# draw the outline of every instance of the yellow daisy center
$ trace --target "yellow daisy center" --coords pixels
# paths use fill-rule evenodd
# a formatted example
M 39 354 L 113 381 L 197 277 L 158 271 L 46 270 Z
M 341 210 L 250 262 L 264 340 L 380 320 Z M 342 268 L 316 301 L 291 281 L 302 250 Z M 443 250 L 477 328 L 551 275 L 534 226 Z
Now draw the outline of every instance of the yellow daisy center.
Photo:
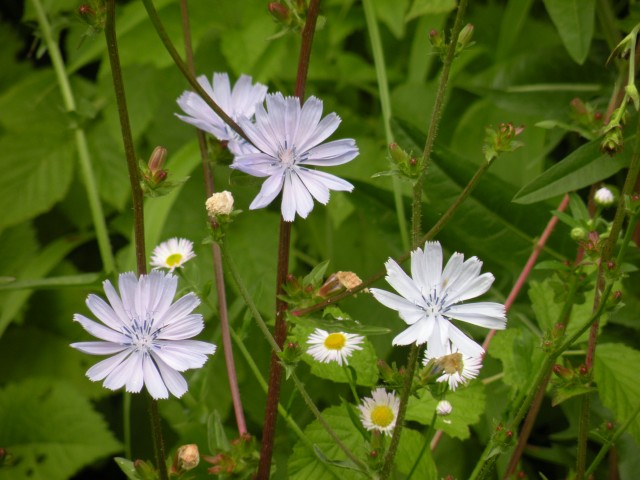
M 328 349 L 333 350 L 341 350 L 346 344 L 346 337 L 341 333 L 332 333 L 327 336 L 324 342 L 324 346 Z
M 183 255 L 179 253 L 175 253 L 170 255 L 166 258 L 166 263 L 169 267 L 173 267 L 177 266 L 181 263 L 183 256 Z
M 372 409 L 370 417 L 371 417 L 371 422 L 375 425 L 382 428 L 388 427 L 394 420 L 395 416 L 392 410 L 389 406 L 385 405 L 377 405 Z
M 446 374 L 462 373 L 464 366 L 463 358 L 462 354 L 458 352 L 453 354 L 447 355 L 441 358 L 438 362 L 443 369 Z

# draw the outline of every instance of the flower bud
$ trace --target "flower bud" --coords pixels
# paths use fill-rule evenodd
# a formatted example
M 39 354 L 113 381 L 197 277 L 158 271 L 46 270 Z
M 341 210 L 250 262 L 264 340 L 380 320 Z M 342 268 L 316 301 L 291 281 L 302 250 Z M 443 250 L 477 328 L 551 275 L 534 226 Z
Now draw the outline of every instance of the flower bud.
M 586 240 L 588 233 L 583 227 L 574 227 L 571 231 L 570 235 L 573 240 L 578 241 Z
M 189 445 L 184 445 L 178 448 L 175 455 L 172 468 L 173 472 L 179 475 L 187 471 L 194 469 L 199 463 L 200 459 L 198 447 L 196 444 L 187 444 Z
M 436 412 L 438 416 L 447 416 L 451 413 L 453 408 L 451 404 L 451 403 L 446 400 L 439 401 L 436 407 Z
M 167 149 L 161 146 L 157 146 L 153 151 L 149 159 L 148 163 L 148 167 L 152 175 L 154 175 L 158 172 L 162 170 L 166 162 L 167 156 Z
M 233 195 L 227 191 L 213 193 L 206 201 L 206 209 L 209 216 L 213 218 L 223 215 L 229 215 L 233 212 L 234 202 Z
M 287 26 L 291 23 L 291 13 L 288 8 L 284 5 L 278 2 L 271 2 L 268 6 L 269 12 L 276 21 L 283 24 Z
M 601 187 L 595 192 L 594 196 L 594 200 L 596 204 L 602 207 L 609 207 L 615 203 L 615 195 L 609 188 L 605 187 Z
M 606 132 L 604 138 L 601 143 L 600 150 L 604 153 L 609 155 L 613 155 L 622 151 L 624 147 L 624 142 L 622 128 L 619 124 L 610 129 Z
M 474 27 L 472 24 L 466 24 L 461 31 L 458 38 L 458 43 L 460 50 L 471 44 L 470 43 L 471 39 L 473 35 Z

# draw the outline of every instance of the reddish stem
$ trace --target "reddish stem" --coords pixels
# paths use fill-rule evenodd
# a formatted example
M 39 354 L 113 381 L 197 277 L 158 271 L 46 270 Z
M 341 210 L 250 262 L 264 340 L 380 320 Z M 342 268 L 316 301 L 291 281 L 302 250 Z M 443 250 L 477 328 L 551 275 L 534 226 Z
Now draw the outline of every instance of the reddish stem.
M 269 383 L 265 413 L 260 459 L 256 478 L 260 480 L 269 479 L 275 434 L 282 374 L 282 368 L 279 363 L 279 359 L 275 352 L 272 352 L 270 364 Z M 287 303 L 278 298 L 284 293 L 283 289 L 289 269 L 289 261 L 291 222 L 286 222 L 281 217 L 278 256 L 278 266 L 276 284 L 276 305 L 274 337 L 278 346 L 282 349 L 287 333 L 286 315 Z M 301 46 L 298 64 L 297 78 L 294 94 L 303 105 L 311 51 L 319 9 L 319 0 L 311 0 L 307 14 L 306 22 L 301 37 Z

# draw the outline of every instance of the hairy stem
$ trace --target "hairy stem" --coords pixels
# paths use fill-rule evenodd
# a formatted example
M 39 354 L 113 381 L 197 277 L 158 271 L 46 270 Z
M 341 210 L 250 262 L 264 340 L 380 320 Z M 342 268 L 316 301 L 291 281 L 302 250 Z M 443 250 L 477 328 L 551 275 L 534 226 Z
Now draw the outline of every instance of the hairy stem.
M 111 246 L 103 210 L 100 200 L 85 132 L 79 125 L 74 128 L 74 135 L 82 177 L 85 187 L 101 259 L 105 273 L 109 275 L 115 272 L 115 262 Z M 38 23 L 52 63 L 63 100 L 64 107 L 67 112 L 76 112 L 76 102 L 65 67 L 62 55 L 43 6 L 40 0 L 32 0 Z
M 233 350 L 230 332 L 227 302 L 220 246 L 212 242 L 211 246 L 213 258 L 213 265 L 217 300 L 218 298 L 218 309 L 225 362 L 234 412 L 239 436 L 246 434 L 247 428 L 237 377 L 233 354 Z M 208 160 L 209 156 L 204 132 L 196 128 L 196 133 L 200 152 L 207 199 L 215 192 L 215 186 L 213 172 Z M 189 20 L 187 0 L 180 0 L 182 25 L 185 47 L 186 62 L 191 74 L 195 74 Z M 217 228 L 216 222 L 210 218 L 210 228 Z

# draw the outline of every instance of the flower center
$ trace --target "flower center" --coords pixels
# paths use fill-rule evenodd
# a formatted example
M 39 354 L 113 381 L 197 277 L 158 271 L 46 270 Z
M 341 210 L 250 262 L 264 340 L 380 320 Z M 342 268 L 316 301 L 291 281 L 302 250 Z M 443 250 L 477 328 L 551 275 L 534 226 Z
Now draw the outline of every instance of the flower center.
M 170 267 L 174 267 L 180 265 L 181 261 L 182 261 L 183 255 L 179 253 L 175 253 L 170 255 L 166 258 L 166 264 Z
M 447 294 L 440 295 L 440 293 L 435 288 L 427 295 L 422 295 L 424 301 L 424 305 L 420 307 L 425 311 L 428 316 L 445 315 L 449 307 L 447 304 Z
M 377 405 L 372 409 L 371 414 L 371 420 L 374 425 L 384 428 L 389 426 L 394 420 L 395 416 L 392 410 L 389 406 L 385 405 Z
M 346 342 L 346 337 L 341 333 L 332 333 L 327 336 L 324 342 L 324 346 L 328 349 L 333 350 L 341 350 L 345 346 Z
M 281 149 L 278 156 L 282 164 L 287 168 L 291 168 L 296 162 L 296 157 L 295 153 L 293 149 Z
M 133 318 L 131 327 L 130 329 L 125 327 L 125 334 L 131 339 L 131 345 L 135 347 L 139 352 L 140 350 L 147 351 L 153 347 L 153 342 L 158 334 L 159 330 L 152 332 L 153 324 L 153 318 L 148 318 L 142 321 L 137 318 Z
M 442 367 L 445 373 L 450 375 L 456 373 L 462 374 L 464 367 L 463 355 L 458 352 L 453 354 L 442 357 L 438 360 L 438 364 Z

